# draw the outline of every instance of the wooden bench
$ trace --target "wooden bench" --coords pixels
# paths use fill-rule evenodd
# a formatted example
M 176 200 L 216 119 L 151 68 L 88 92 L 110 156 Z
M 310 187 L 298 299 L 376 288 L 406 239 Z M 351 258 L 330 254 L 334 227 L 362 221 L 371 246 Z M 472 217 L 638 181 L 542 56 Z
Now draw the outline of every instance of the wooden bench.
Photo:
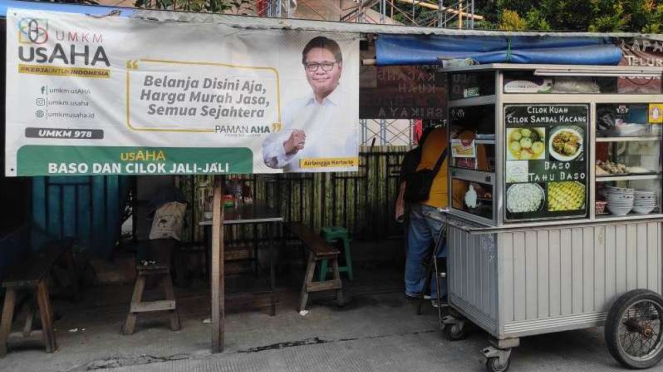
M 17 336 L 28 337 L 40 335 L 45 345 L 46 352 L 51 353 L 55 351 L 57 347 L 53 326 L 52 311 L 47 284 L 49 274 L 57 261 L 64 257 L 66 264 L 73 275 L 74 298 L 78 299 L 78 285 L 72 251 L 73 243 L 72 239 L 48 243 L 40 253 L 23 264 L 13 267 L 2 284 L 6 291 L 2 314 L 2 318 L 0 322 L 0 357 L 5 357 L 7 350 L 8 338 Z M 31 290 L 34 300 L 30 307 L 22 332 L 11 333 L 11 328 L 16 302 L 17 290 Z M 39 309 L 42 329 L 33 331 L 33 322 L 36 311 L 35 307 Z
M 300 305 L 299 310 L 302 311 L 306 309 L 309 293 L 322 291 L 335 290 L 338 303 L 341 307 L 343 304 L 342 283 L 339 272 L 338 261 L 339 250 L 325 241 L 322 237 L 312 231 L 306 226 L 300 222 L 293 222 L 289 223 L 285 223 L 284 227 L 303 243 L 309 252 L 306 273 L 300 297 Z M 313 282 L 316 263 L 325 260 L 332 261 L 333 278 L 328 280 Z

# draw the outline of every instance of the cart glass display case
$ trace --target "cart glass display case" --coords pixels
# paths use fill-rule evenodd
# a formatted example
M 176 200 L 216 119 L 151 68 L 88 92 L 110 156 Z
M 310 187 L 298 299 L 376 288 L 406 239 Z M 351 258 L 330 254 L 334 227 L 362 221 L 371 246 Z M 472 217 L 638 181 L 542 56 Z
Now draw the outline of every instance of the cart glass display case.
M 663 103 L 609 103 L 605 104 L 597 104 L 595 181 L 595 201 L 597 218 L 621 217 L 625 216 L 657 214 L 661 213 L 661 146 L 663 123 Z
M 663 104 L 660 71 L 654 68 L 632 68 L 621 66 L 567 66 L 503 64 L 452 69 L 449 74 L 450 197 L 450 212 L 468 220 L 488 226 L 570 223 L 606 219 L 663 216 L 660 201 L 662 196 L 661 177 L 661 142 L 663 138 Z
M 495 184 L 496 140 L 495 123 L 495 72 L 482 72 L 477 74 L 453 74 L 450 79 L 452 97 L 459 97 L 458 101 L 452 101 L 449 111 L 450 165 L 450 175 L 451 209 L 473 220 L 493 225 L 496 221 Z
M 635 76 L 622 75 L 617 71 L 613 72 L 615 76 L 592 76 L 591 72 L 579 70 L 575 72 L 562 69 L 556 69 L 552 66 L 525 71 L 504 71 L 504 82 L 502 92 L 506 94 L 633 94 L 661 94 L 661 79 L 654 74 L 646 74 L 640 73 Z M 603 74 L 609 74 L 604 71 L 599 71 Z M 609 69 L 605 65 L 602 70 Z

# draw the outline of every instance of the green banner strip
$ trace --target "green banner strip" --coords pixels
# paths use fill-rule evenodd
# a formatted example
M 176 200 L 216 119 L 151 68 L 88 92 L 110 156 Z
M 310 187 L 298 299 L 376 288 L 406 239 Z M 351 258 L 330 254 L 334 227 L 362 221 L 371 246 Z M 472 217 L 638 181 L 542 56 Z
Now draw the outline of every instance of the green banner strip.
M 253 173 L 253 152 L 248 148 L 184 148 L 162 147 L 99 147 L 77 146 L 45 146 L 29 145 L 20 148 L 17 155 L 18 176 L 81 175 L 165 175 L 188 174 L 216 174 L 237 173 L 248 174 Z

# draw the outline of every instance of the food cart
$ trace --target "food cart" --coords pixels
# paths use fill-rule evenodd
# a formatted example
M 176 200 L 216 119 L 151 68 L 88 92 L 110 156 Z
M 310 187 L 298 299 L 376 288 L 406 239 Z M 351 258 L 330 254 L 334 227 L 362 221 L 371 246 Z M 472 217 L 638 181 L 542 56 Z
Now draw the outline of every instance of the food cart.
M 644 369 L 663 359 L 663 334 L 662 267 L 661 152 L 663 99 L 660 68 L 620 66 L 580 66 L 495 64 L 449 69 L 450 92 L 449 113 L 451 157 L 449 166 L 450 206 L 448 230 L 448 295 L 451 315 L 442 319 L 445 336 L 456 341 L 465 337 L 467 320 L 491 334 L 491 345 L 482 350 L 488 371 L 505 371 L 509 368 L 511 351 L 526 336 L 606 325 L 606 340 L 612 355 L 625 366 Z

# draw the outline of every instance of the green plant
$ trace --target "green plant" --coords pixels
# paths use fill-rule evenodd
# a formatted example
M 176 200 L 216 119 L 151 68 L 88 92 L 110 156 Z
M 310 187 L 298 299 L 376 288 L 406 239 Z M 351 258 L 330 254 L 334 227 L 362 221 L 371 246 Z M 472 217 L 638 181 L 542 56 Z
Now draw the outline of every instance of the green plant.
M 164 10 L 177 10 L 197 12 L 225 13 L 244 14 L 252 11 L 254 6 L 252 1 L 247 0 L 166 0 L 136 0 L 134 4 L 137 8 Z
M 506 9 L 500 13 L 499 28 L 500 30 L 509 31 L 523 31 L 527 29 L 527 22 L 521 18 L 517 12 Z

